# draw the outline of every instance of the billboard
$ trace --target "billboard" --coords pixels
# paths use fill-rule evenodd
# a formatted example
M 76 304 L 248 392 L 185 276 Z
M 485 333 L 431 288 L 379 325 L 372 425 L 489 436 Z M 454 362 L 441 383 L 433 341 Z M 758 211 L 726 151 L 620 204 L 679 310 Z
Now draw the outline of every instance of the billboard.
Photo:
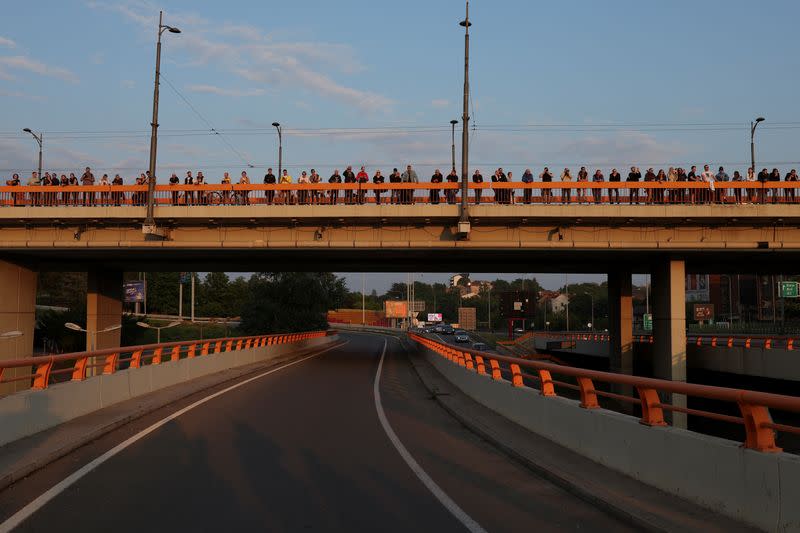
M 527 318 L 534 318 L 536 309 L 537 296 L 533 292 L 527 291 L 512 291 L 502 293 L 501 297 L 502 307 L 501 306 L 502 314 L 506 319 L 516 318 L 518 319 Z
M 686 276 L 685 294 L 686 294 L 686 302 L 708 302 L 710 299 L 710 276 L 703 274 L 698 275 L 693 274 Z
M 467 308 L 461 307 L 458 310 L 459 324 L 460 328 L 469 331 L 475 331 L 477 327 L 476 308 L 472 307 Z
M 427 317 L 427 321 L 430 322 L 442 322 L 443 320 L 443 315 L 440 313 L 428 313 Z
M 386 318 L 408 318 L 408 307 L 406 301 L 388 300 L 384 302 Z
M 141 280 L 136 280 L 123 283 L 124 298 L 124 302 L 143 302 L 145 293 L 145 281 Z

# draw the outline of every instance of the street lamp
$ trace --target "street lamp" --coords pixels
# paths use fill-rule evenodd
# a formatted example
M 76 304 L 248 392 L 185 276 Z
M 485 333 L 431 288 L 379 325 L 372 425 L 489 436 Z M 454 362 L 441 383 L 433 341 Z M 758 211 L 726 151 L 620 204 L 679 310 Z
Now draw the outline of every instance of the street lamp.
M 43 156 L 43 134 L 41 131 L 38 135 L 29 128 L 25 128 L 21 131 L 31 134 L 37 142 L 39 146 L 38 163 L 38 174 L 40 180 L 42 176 Z
M 161 327 L 151 325 L 147 323 L 141 322 L 136 322 L 137 326 L 148 329 L 153 329 L 157 330 L 157 344 L 161 344 L 160 338 L 161 330 L 171 328 L 179 325 L 183 322 L 179 321 L 175 321 L 163 326 L 159 326 Z
M 468 125 L 470 117 L 468 113 L 469 101 L 469 29 L 472 24 L 469 20 L 469 1 L 466 2 L 466 16 L 464 21 L 460 22 L 460 26 L 465 28 L 464 80 L 463 97 L 463 110 L 462 119 L 463 123 L 462 136 L 462 157 L 461 180 L 461 211 L 459 223 L 459 233 L 469 233 L 468 190 L 468 153 L 469 149 L 468 142 Z
M 755 175 L 755 167 L 756 169 L 755 160 L 755 149 L 754 138 L 756 129 L 759 123 L 765 121 L 765 117 L 757 117 L 754 122 L 751 122 L 751 168 Z
M 278 135 L 279 140 L 278 163 L 279 174 L 278 175 L 278 180 L 279 182 L 282 175 L 282 129 L 280 123 L 276 122 L 272 122 L 272 126 L 276 128 Z
M 101 333 L 105 333 L 121 329 L 121 324 L 106 327 L 102 330 L 96 331 L 89 331 L 85 329 L 74 323 L 68 322 L 63 325 L 68 329 L 79 332 L 88 333 L 90 340 L 90 346 L 88 351 L 94 351 L 96 342 L 96 336 Z
M 458 123 L 458 120 L 452 120 L 450 121 L 452 128 L 452 134 L 451 138 L 452 138 L 451 144 L 452 164 L 452 169 L 455 170 L 455 133 L 455 127 Z
M 151 124 L 151 136 L 149 166 L 148 197 L 146 218 L 144 226 L 151 234 L 155 234 L 155 225 L 154 214 L 156 171 L 157 140 L 158 114 L 160 75 L 161 43 L 161 37 L 165 30 L 176 35 L 182 32 L 177 28 L 163 24 L 163 11 L 160 10 L 158 30 L 154 84 L 153 108 L 153 112 Z
M 591 319 L 590 328 L 593 332 L 594 328 L 594 299 L 593 294 L 592 294 L 588 292 L 584 292 L 584 294 L 590 296 L 591 300 Z

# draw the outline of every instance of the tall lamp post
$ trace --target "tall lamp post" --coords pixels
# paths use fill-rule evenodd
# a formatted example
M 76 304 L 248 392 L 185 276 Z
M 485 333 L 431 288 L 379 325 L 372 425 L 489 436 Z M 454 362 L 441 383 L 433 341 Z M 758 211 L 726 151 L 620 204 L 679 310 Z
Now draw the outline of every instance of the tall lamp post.
M 157 36 L 156 59 L 154 83 L 153 110 L 151 125 L 151 138 L 150 147 L 148 193 L 147 210 L 145 224 L 145 229 L 147 233 L 155 234 L 154 206 L 155 198 L 157 142 L 158 114 L 160 75 L 161 43 L 161 36 L 166 31 L 175 34 L 181 33 L 181 29 L 163 24 L 163 11 L 160 11 Z
M 66 328 L 74 331 L 86 333 L 90 340 L 90 345 L 88 351 L 95 351 L 96 341 L 97 335 L 101 333 L 105 333 L 121 329 L 121 324 L 110 326 L 98 331 L 90 331 L 86 329 L 81 327 L 74 323 L 68 322 L 64 324 Z
M 455 155 L 455 127 L 458 123 L 458 120 L 451 120 L 450 122 L 452 127 L 451 144 L 452 165 L 451 168 L 455 170 L 456 166 Z
M 161 343 L 160 339 L 161 331 L 162 329 L 166 329 L 178 326 L 183 322 L 179 321 L 175 321 L 163 326 L 154 326 L 144 322 L 136 322 L 137 326 L 148 329 L 153 329 L 157 330 L 157 344 Z
M 754 141 L 756 128 L 760 123 L 765 121 L 765 117 L 759 117 L 755 119 L 755 121 L 751 122 L 751 168 L 755 175 L 755 170 L 756 166 L 755 161 L 755 145 Z
M 469 149 L 468 142 L 468 131 L 469 115 L 468 111 L 469 101 L 469 29 L 472 24 L 469 20 L 469 1 L 466 1 L 466 16 L 464 21 L 460 22 L 460 26 L 465 27 L 465 55 L 463 100 L 462 129 L 462 157 L 461 180 L 461 210 L 459 222 L 459 233 L 464 234 L 468 234 L 470 230 L 468 203 L 468 153 Z
M 29 128 L 24 128 L 23 131 L 24 132 L 31 134 L 38 144 L 39 148 L 38 157 L 38 174 L 40 180 L 42 176 L 43 158 L 43 134 L 41 131 L 38 135 Z
M 279 122 L 273 122 L 272 126 L 276 128 L 278 135 L 279 142 L 278 159 L 278 180 L 279 182 L 282 175 L 282 128 Z
M 591 300 L 591 325 L 590 327 L 593 332 L 595 327 L 594 314 L 594 299 L 593 294 L 592 294 L 588 292 L 584 292 L 584 294 L 590 296 Z

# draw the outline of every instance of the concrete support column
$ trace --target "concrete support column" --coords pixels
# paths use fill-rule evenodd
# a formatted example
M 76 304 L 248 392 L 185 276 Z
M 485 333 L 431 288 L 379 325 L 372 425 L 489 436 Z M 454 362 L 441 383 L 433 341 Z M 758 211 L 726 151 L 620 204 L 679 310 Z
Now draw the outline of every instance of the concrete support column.
M 609 337 L 609 368 L 611 372 L 629 375 L 633 375 L 633 318 L 632 295 L 632 272 L 625 270 L 608 273 Z M 612 389 L 615 393 L 628 396 L 633 396 L 633 388 L 628 386 L 616 385 Z M 624 412 L 632 412 L 631 404 L 619 402 L 618 408 Z
M 0 261 L 0 334 L 15 331 L 22 331 L 22 336 L 12 338 L 0 339 L 0 360 L 9 360 L 33 357 L 35 318 L 35 309 L 37 278 L 37 273 L 23 267 L 4 261 Z M 29 388 L 31 384 L 26 380 L 0 385 L 0 395 Z M 10 378 L 31 373 L 29 368 L 13 370 L 7 370 L 3 377 Z
M 87 336 L 87 350 L 119 347 L 121 342 L 121 331 L 117 330 L 104 333 L 93 334 L 111 326 L 121 324 L 122 316 L 122 290 L 123 272 L 92 271 L 88 273 L 87 292 L 87 320 L 86 324 Z M 95 335 L 95 345 L 92 347 L 92 339 Z
M 668 380 L 686 382 L 686 327 L 685 294 L 685 263 L 681 260 L 666 260 L 654 266 L 652 274 L 653 326 L 654 343 L 653 348 L 653 365 L 655 377 Z M 683 394 L 666 395 L 665 400 L 676 406 L 686 407 L 686 398 Z M 676 427 L 687 428 L 687 418 L 684 413 L 672 413 L 672 424 Z

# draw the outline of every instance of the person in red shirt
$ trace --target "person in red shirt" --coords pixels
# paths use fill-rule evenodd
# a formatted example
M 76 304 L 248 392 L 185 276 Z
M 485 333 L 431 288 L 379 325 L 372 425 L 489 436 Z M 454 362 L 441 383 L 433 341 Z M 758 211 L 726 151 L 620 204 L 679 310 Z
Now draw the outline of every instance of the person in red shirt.
M 360 172 L 356 175 L 356 180 L 358 184 L 358 204 L 362 206 L 365 202 L 365 193 L 366 191 L 362 188 L 362 184 L 369 182 L 369 176 L 366 172 L 364 166 L 360 166 Z

